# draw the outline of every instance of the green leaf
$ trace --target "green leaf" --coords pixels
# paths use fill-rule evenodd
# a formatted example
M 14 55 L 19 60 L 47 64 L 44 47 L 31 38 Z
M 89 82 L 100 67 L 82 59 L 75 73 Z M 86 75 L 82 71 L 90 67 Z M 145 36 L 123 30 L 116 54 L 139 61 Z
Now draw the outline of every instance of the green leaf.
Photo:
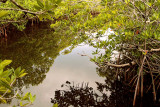
M 28 105 L 29 104 L 31 103 L 26 103 L 22 105 L 24 106 L 24 107 Z
M 3 69 L 0 69 L 0 75 L 3 73 Z
M 0 65 L 0 69 L 4 69 L 3 68 L 8 65 L 13 61 L 11 60 L 5 60 L 1 62 Z
M 29 100 L 29 95 L 31 94 L 27 92 L 24 96 L 23 99 L 24 100 Z
M 35 100 L 36 98 L 36 95 L 32 96 L 31 92 L 29 95 L 29 97 L 32 104 Z
M 56 3 L 56 4 L 60 4 L 62 0 L 57 0 Z
M 50 6 L 48 0 L 46 0 L 45 3 L 45 9 L 48 10 L 50 9 Z
M 36 98 L 36 94 L 35 96 L 34 94 L 32 102 L 34 102 Z
M 10 69 L 8 70 L 7 70 L 1 73 L 0 76 L 1 77 L 7 77 L 11 75 L 12 74 L 12 70 Z
M 18 67 L 14 72 L 17 77 L 19 76 L 21 69 L 21 67 Z
M 18 74 L 20 75 L 24 73 L 25 69 L 21 70 L 22 71 Z
M 0 18 L 6 16 L 8 13 L 8 11 L 1 10 L 0 13 Z
M 33 98 L 31 93 L 30 92 L 29 97 L 31 102 L 33 103 Z
M 125 0 L 125 4 L 126 2 L 127 4 L 131 1 L 129 0 Z
M 22 77 L 26 75 L 27 74 L 29 73 L 24 73 L 22 74 L 18 77 Z
M 22 74 L 18 77 L 22 77 L 26 75 L 27 74 L 29 73 L 24 73 Z
M 35 101 L 36 97 L 36 95 L 32 96 L 31 92 L 29 96 L 31 103 L 33 103 Z
M 43 3 L 39 0 L 37 0 L 37 4 L 42 8 L 44 8 L 44 7 Z
M 0 84 L 9 89 L 12 90 L 10 85 L 8 81 L 4 78 L 0 78 Z
M 22 101 L 21 100 L 20 105 L 22 107 L 23 105 Z
M 39 11 L 42 9 L 40 6 L 36 5 L 34 5 L 34 8 Z
M 21 97 L 18 93 L 16 96 L 17 99 L 21 99 Z
M 57 103 L 52 106 L 54 107 L 58 107 L 58 104 Z
M 52 3 L 55 3 L 55 0 L 48 0 Z
M 0 87 L 0 91 L 1 93 L 5 93 L 5 92 L 10 93 L 12 91 L 8 90 L 8 92 L 7 89 L 4 87 Z
M 14 76 L 13 74 L 11 77 L 11 80 L 9 81 L 13 82 L 16 78 L 15 74 Z
M 6 103 L 7 103 L 5 99 L 0 99 L 1 102 Z M 1 97 L 1 96 L 0 95 L 0 97 Z
M 47 11 L 48 13 L 54 15 L 56 13 L 52 11 Z

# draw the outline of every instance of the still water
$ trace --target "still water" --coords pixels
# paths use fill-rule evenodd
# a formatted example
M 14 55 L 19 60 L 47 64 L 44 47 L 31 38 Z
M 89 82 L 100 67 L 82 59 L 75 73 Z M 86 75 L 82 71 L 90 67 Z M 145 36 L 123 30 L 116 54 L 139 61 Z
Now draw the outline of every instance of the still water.
M 70 49 L 70 48 L 72 44 L 70 43 L 74 40 L 74 36 L 72 37 L 66 37 L 66 35 L 54 35 L 54 32 L 42 27 L 42 28 L 35 29 L 27 32 L 30 32 L 28 33 L 24 32 L 24 35 L 21 34 L 21 37 L 17 38 L 15 37 L 20 36 L 15 34 L 14 34 L 10 41 L 8 39 L 8 45 L 4 44 L 1 48 L 1 55 L 2 59 L 9 59 L 13 60 L 13 62 L 11 66 L 15 68 L 19 66 L 20 66 L 25 69 L 28 74 L 28 75 L 21 80 L 17 81 L 17 82 L 16 86 L 20 88 L 24 86 L 26 87 L 23 90 L 24 93 L 29 92 L 36 95 L 36 99 L 32 107 L 52 107 L 53 103 L 52 105 L 50 98 L 54 98 L 54 91 L 61 88 L 61 85 L 67 81 L 73 82 L 76 84 L 84 82 L 85 83 L 89 83 L 89 86 L 96 88 L 96 86 L 95 81 L 102 82 L 104 82 L 104 78 L 98 76 L 96 72 L 96 65 L 92 62 L 90 61 L 89 57 L 84 56 L 86 57 L 79 55 L 84 53 L 90 56 L 95 49 L 96 48 L 90 47 L 91 46 L 85 44 L 77 45 L 76 46 L 70 53 L 66 54 L 64 54 L 65 48 Z M 10 104 L 5 105 L 1 104 L 0 107 L 9 107 L 17 102 L 16 99 L 13 99 Z
M 17 89 L 25 88 L 21 91 L 24 93 L 29 92 L 36 95 L 36 99 L 31 107 L 52 107 L 51 99 L 49 98 L 54 98 L 55 92 L 56 90 L 60 90 L 62 89 L 61 85 L 68 81 L 72 83 L 77 84 L 88 83 L 90 88 L 91 87 L 96 91 L 98 88 L 97 84 L 94 82 L 98 82 L 99 85 L 99 92 L 101 89 L 105 89 L 105 93 L 100 93 L 104 95 L 101 101 L 108 107 L 132 107 L 132 103 L 133 99 L 134 91 L 130 91 L 130 89 L 121 81 L 114 81 L 112 74 L 112 72 L 108 73 L 108 77 L 106 78 L 97 71 L 95 63 L 90 61 L 89 57 L 85 56 L 81 56 L 80 54 L 84 54 L 88 55 L 92 57 L 92 52 L 96 50 L 96 49 L 90 46 L 79 41 L 82 38 L 78 38 L 73 35 L 66 35 L 59 33 L 54 32 L 52 29 L 49 29 L 49 26 L 43 24 L 42 26 L 37 26 L 30 28 L 32 29 L 27 29 L 22 32 L 12 32 L 7 36 L 9 37 L 7 43 L 1 43 L 0 48 L 0 56 L 2 60 L 9 59 L 13 61 L 10 67 L 16 68 L 20 66 L 28 73 L 26 76 L 21 79 L 17 80 L 14 87 Z M 152 94 L 147 95 L 144 94 L 144 100 L 137 103 L 137 107 L 153 107 Z M 0 104 L 0 107 L 10 107 L 18 102 L 14 99 L 5 104 Z M 101 50 L 102 54 L 105 51 Z M 104 83 L 100 85 L 99 83 Z M 159 98 L 159 96 L 156 97 Z

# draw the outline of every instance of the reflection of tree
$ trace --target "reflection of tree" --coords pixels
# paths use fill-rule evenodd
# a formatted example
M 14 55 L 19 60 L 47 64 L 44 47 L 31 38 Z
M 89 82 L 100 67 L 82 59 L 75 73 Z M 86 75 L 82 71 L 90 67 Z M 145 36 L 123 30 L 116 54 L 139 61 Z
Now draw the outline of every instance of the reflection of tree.
M 13 62 L 11 66 L 15 68 L 19 66 L 20 66 L 25 69 L 28 74 L 21 80 L 17 81 L 18 85 L 21 86 L 24 84 L 27 85 L 31 84 L 32 85 L 37 85 L 42 82 L 45 78 L 46 77 L 45 72 L 46 74 L 49 70 L 50 66 L 54 63 L 54 59 L 58 56 L 60 51 L 69 46 L 70 46 L 74 38 L 74 36 L 69 35 L 69 36 L 58 33 L 55 32 L 48 28 L 50 27 L 45 25 L 47 24 L 45 23 L 43 23 L 43 25 L 32 27 L 32 29 L 26 29 L 25 32 L 21 32 L 21 34 L 19 32 L 16 36 L 16 31 L 14 35 L 9 35 L 7 36 L 13 38 L 10 40 L 8 40 L 8 46 L 1 46 L 0 52 L 2 59 L 9 59 L 13 60 Z M 16 37 L 15 38 L 19 37 L 19 39 L 17 39 L 15 40 L 12 36 Z M 22 36 L 20 38 L 19 34 Z
M 95 92 L 92 87 L 89 87 L 88 84 L 83 84 L 80 86 L 74 85 L 67 81 L 66 84 L 61 85 L 67 87 L 67 90 L 65 87 L 65 90 L 59 90 L 55 91 L 55 96 L 53 100 L 51 97 L 51 102 L 54 103 L 58 103 L 59 107 L 66 107 L 70 106 L 79 107 L 132 107 L 133 96 L 134 94 L 131 90 L 129 86 L 124 85 L 124 83 L 118 80 L 114 81 L 113 79 L 107 79 L 106 77 L 105 83 L 102 83 L 96 82 L 97 86 L 97 91 Z M 151 107 L 155 106 L 152 98 L 152 94 L 151 93 L 149 94 L 144 94 L 144 98 L 141 102 L 140 97 L 137 102 L 136 107 Z M 158 107 L 158 103 L 157 102 L 157 107 Z M 106 93 L 110 93 L 110 95 L 108 94 Z

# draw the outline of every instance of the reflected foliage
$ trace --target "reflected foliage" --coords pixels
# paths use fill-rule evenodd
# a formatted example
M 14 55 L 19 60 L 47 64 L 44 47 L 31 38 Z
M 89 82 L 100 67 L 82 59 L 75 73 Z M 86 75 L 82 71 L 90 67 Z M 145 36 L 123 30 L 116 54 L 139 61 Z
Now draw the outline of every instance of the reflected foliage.
M 73 83 L 71 83 L 68 81 L 64 84 L 61 86 L 65 88 L 64 89 L 55 91 L 55 96 L 53 100 L 51 97 L 51 103 L 55 103 L 54 104 L 58 103 L 59 107 L 66 107 L 70 106 L 79 107 L 122 107 L 123 104 L 123 107 L 130 107 L 134 106 L 132 104 L 134 92 L 129 86 L 125 85 L 122 81 L 110 79 L 106 78 L 104 83 L 102 83 L 96 82 L 97 86 L 97 90 L 95 90 L 91 87 L 87 86 L 89 85 L 87 84 L 82 83 L 81 85 L 76 85 Z M 151 107 L 155 106 L 156 107 L 160 106 L 160 102 L 153 102 L 152 97 L 152 93 L 146 93 L 148 94 L 144 94 L 144 98 L 142 101 L 139 97 L 136 103 L 136 107 Z M 156 96 L 159 98 L 160 98 L 160 96 Z
M 75 37 L 70 35 L 63 35 L 60 33 L 54 32 L 54 30 L 49 28 L 49 23 L 43 22 L 40 23 L 34 26 L 31 27 L 33 28 L 26 29 L 22 32 L 16 32 L 12 33 L 8 32 L 8 34 L 10 33 L 11 35 L 9 36 L 7 45 L 3 43 L 0 46 L 0 55 L 2 59 L 9 59 L 13 60 L 13 64 L 10 66 L 14 67 L 23 66 L 21 67 L 27 70 L 25 71 L 29 74 L 26 77 L 18 81 L 17 80 L 17 85 L 20 86 L 27 85 L 25 86 L 33 85 L 37 85 L 41 83 L 45 78 L 47 73 L 54 62 L 54 59 L 58 56 L 60 51 L 61 51 L 65 48 L 71 45 L 73 40 L 75 40 Z

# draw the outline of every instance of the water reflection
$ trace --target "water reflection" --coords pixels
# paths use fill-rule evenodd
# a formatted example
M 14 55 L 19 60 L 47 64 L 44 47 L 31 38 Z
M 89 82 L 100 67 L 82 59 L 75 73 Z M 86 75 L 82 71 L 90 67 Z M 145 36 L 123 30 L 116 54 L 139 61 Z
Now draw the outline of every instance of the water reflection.
M 105 81 L 105 83 L 96 82 L 97 86 L 97 90 L 96 91 L 86 83 L 76 84 L 72 82 L 66 81 L 66 83 L 61 85 L 62 88 L 63 86 L 63 89 L 57 90 L 56 89 L 55 94 L 54 98 L 51 98 L 51 103 L 56 104 L 56 102 L 59 106 L 60 107 L 71 107 L 69 106 L 78 107 L 132 107 L 134 91 L 132 92 L 130 87 L 126 85 L 121 81 L 117 80 L 114 81 L 106 78 Z M 136 105 L 135 107 L 158 107 L 160 106 L 160 102 L 153 102 L 152 97 L 152 93 L 145 93 L 144 96 L 145 97 L 141 100 L 140 96 L 137 100 Z M 160 96 L 156 97 L 159 98 Z M 108 94 L 109 93 L 111 94 Z
M 44 24 L 45 25 L 32 27 L 32 29 L 27 30 L 22 33 L 23 32 L 16 32 L 12 34 L 10 37 L 8 33 L 8 44 L 3 45 L 5 44 L 0 45 L 0 55 L 2 59 L 9 59 L 13 60 L 13 62 L 11 66 L 12 67 L 16 68 L 16 67 L 20 66 L 25 69 L 28 74 L 23 78 L 18 80 L 16 86 L 20 88 L 24 86 L 27 88 L 22 91 L 25 93 L 30 91 L 33 95 L 36 94 L 36 100 L 34 103 L 33 107 L 51 107 L 52 105 L 50 102 L 50 97 L 55 94 L 52 91 L 58 89 L 60 84 L 64 83 L 64 81 L 68 80 L 78 82 L 87 81 L 88 83 L 89 81 L 91 86 L 95 87 L 95 83 L 93 81 L 97 80 L 101 81 L 104 79 L 99 77 L 96 73 L 96 66 L 94 63 L 90 62 L 89 58 L 86 57 L 82 57 L 76 53 L 82 53 L 83 50 L 87 53 L 85 54 L 91 54 L 93 50 L 96 50 L 94 48 L 87 46 L 89 45 L 81 46 L 80 46 L 74 49 L 74 45 L 79 43 L 76 43 L 74 35 L 64 35 L 59 33 L 55 33 L 54 31 L 50 29 Z M 69 47 L 70 48 L 66 48 L 72 53 L 70 53 L 66 55 L 61 55 L 68 53 L 68 52 L 61 51 L 67 47 Z M 11 106 L 12 105 L 14 105 L 17 101 L 13 98 Z M 3 104 L 1 104 L 0 106 L 7 107 L 11 105 L 2 105 Z M 74 41 L 74 44 L 71 43 Z M 72 51 L 73 48 L 74 50 Z
M 70 46 L 75 37 L 70 35 L 63 35 L 59 33 L 55 34 L 55 32 L 51 29 L 49 29 L 49 24 L 43 23 L 39 26 L 35 26 L 31 28 L 33 29 L 27 29 L 23 32 L 19 32 L 8 35 L 8 42 L 7 46 L 3 44 L 1 44 L 0 49 L 0 55 L 2 59 L 8 59 L 13 60 L 13 62 L 11 66 L 15 68 L 19 66 L 20 66 L 25 69 L 28 74 L 23 80 L 21 80 L 17 81 L 18 86 L 26 85 L 27 87 L 30 83 L 33 87 L 33 85 L 37 85 L 41 83 L 46 78 L 46 74 L 49 70 L 49 69 L 54 62 L 54 59 L 58 56 L 60 51 L 69 46 Z

